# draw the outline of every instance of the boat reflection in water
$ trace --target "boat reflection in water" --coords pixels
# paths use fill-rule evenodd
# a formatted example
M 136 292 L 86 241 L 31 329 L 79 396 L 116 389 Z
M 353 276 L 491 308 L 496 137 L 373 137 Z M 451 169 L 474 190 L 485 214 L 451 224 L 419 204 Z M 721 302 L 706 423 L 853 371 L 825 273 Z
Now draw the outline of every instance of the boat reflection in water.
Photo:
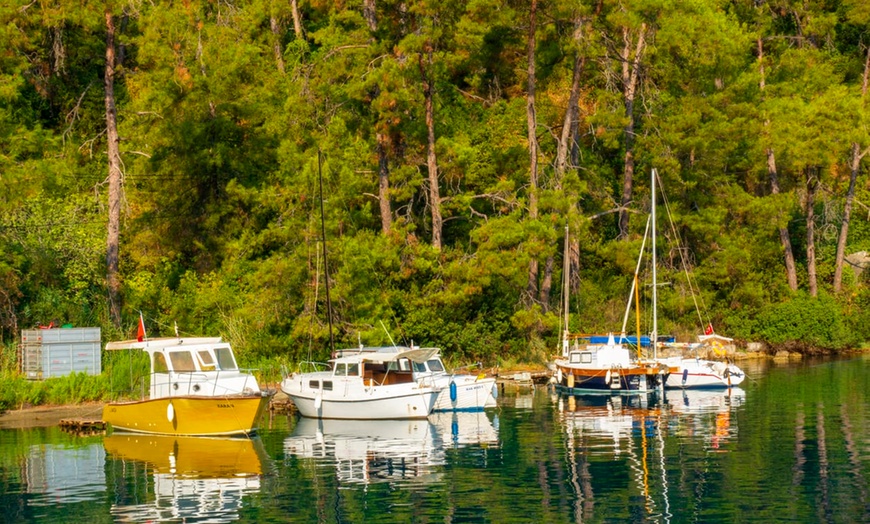
M 667 522 L 672 516 L 668 495 L 669 486 L 665 468 L 665 431 L 667 427 L 667 414 L 656 394 L 630 395 L 608 395 L 595 394 L 559 396 L 556 403 L 565 433 L 566 457 L 570 483 L 576 495 L 573 512 L 577 521 L 590 520 L 594 515 L 595 499 L 614 489 L 628 489 L 630 498 L 642 499 L 646 520 Z M 612 484 L 620 479 L 630 479 L 628 486 Z
M 631 479 L 627 487 L 629 496 L 644 500 L 645 519 L 667 521 L 673 516 L 670 504 L 672 484 L 685 474 L 669 469 L 674 467 L 673 458 L 669 462 L 667 448 L 679 446 L 683 463 L 707 463 L 711 452 L 727 451 L 726 442 L 736 441 L 737 427 L 734 412 L 744 404 L 745 392 L 736 387 L 725 390 L 660 390 L 648 395 L 605 395 L 553 396 L 565 435 L 566 456 L 569 479 L 577 496 L 574 509 L 578 521 L 591 519 L 594 514 L 594 499 L 610 490 L 627 488 L 618 483 L 618 479 Z
M 300 417 L 291 435 L 284 440 L 285 453 L 301 458 L 313 459 L 317 462 L 336 469 L 338 480 L 350 483 L 368 483 L 400 480 L 404 481 L 437 480 L 440 476 L 439 466 L 445 463 L 444 451 L 436 434 L 436 428 L 426 419 L 378 420 L 341 420 Z
M 225 522 L 238 519 L 244 496 L 260 491 L 261 476 L 269 460 L 259 438 L 223 438 L 187 437 L 116 433 L 104 438 L 104 446 L 108 457 L 121 462 L 122 480 L 127 486 L 123 488 L 115 487 L 118 496 L 110 511 L 115 519 L 125 521 L 164 521 L 207 520 L 211 522 Z M 143 480 L 153 479 L 153 490 L 138 488 Z M 131 473 L 135 477 L 132 481 L 128 478 Z
M 678 436 L 705 440 L 712 449 L 719 450 L 721 445 L 727 441 L 736 439 L 737 433 L 737 427 L 732 418 L 732 413 L 745 404 L 745 391 L 737 386 L 728 389 L 712 390 L 665 390 L 665 401 L 672 412 L 679 415 L 675 422 L 676 432 Z
M 435 428 L 442 442 L 443 447 L 460 448 L 470 446 L 479 446 L 487 448 L 499 446 L 498 429 L 498 415 L 493 413 L 494 417 L 491 421 L 488 413 L 480 411 L 481 412 L 439 412 L 431 414 L 429 419 Z

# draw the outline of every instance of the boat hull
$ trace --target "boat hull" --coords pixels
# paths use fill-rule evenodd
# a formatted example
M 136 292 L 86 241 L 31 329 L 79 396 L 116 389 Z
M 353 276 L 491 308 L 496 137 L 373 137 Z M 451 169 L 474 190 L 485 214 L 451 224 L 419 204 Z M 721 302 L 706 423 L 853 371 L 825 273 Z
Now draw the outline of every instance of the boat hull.
M 285 390 L 302 416 L 312 418 L 335 419 L 368 420 L 403 419 L 419 419 L 426 418 L 432 409 L 437 391 L 429 389 L 424 390 L 407 388 L 402 391 L 392 391 L 385 394 L 376 391 L 369 395 L 341 396 L 324 394 L 320 396 Z
M 569 394 L 598 393 L 616 394 L 621 393 L 644 393 L 653 391 L 662 386 L 668 375 L 668 371 L 658 366 L 633 366 L 625 368 L 598 368 L 574 366 L 556 361 L 557 375 L 556 389 Z
M 112 426 L 112 430 L 161 435 L 209 436 L 238 435 L 250 435 L 256 431 L 258 422 L 271 398 L 270 394 L 218 397 L 192 396 L 171 397 L 127 402 L 110 403 L 105 406 L 103 412 L 103 421 Z
M 437 412 L 446 411 L 481 411 L 487 408 L 496 406 L 495 394 L 495 378 L 478 378 L 471 375 L 453 376 L 446 383 L 436 399 L 433 411 Z
M 668 362 L 669 365 L 675 365 L 678 369 L 668 377 L 664 387 L 671 389 L 682 389 L 727 388 L 737 386 L 744 380 L 745 376 L 742 370 L 733 364 L 728 364 L 724 362 L 720 362 L 696 359 L 683 359 L 678 362 Z

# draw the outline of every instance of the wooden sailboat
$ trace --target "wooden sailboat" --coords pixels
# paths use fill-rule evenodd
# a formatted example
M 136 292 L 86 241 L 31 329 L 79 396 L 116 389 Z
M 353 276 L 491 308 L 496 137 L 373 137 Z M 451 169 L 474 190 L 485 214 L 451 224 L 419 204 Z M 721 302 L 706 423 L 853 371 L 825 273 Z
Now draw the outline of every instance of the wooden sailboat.
M 565 240 L 565 264 L 563 274 L 563 300 L 564 328 L 562 340 L 562 356 L 554 361 L 556 369 L 557 388 L 570 394 L 591 393 L 645 393 L 653 391 L 662 386 L 671 370 L 668 365 L 654 359 L 643 358 L 639 353 L 633 356 L 625 343 L 625 321 L 618 340 L 611 333 L 604 344 L 580 344 L 581 337 L 572 336 L 568 330 L 569 310 L 569 298 L 568 229 L 566 225 Z M 655 342 L 657 335 L 657 327 L 655 313 L 655 305 L 656 297 L 654 284 L 653 289 L 653 331 L 650 338 Z M 653 198 L 651 221 L 655 221 L 655 206 Z M 653 227 L 652 246 L 655 251 L 655 235 Z M 631 287 L 634 293 L 637 278 Z

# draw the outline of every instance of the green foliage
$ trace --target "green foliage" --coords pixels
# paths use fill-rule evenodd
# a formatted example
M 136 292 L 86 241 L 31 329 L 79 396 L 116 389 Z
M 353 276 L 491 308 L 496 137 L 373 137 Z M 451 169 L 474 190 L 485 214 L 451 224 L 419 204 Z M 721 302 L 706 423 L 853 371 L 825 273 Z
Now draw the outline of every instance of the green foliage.
M 530 220 L 527 49 L 528 5 L 492 0 L 468 2 L 377 2 L 373 27 L 358 3 L 303 3 L 303 33 L 296 35 L 288 6 L 256 0 L 228 5 L 198 1 L 141 5 L 119 12 L 115 93 L 124 175 L 120 266 L 124 303 L 122 326 L 111 326 L 106 305 L 106 254 L 105 11 L 97 7 L 62 3 L 0 6 L 0 96 L 0 339 L 14 341 L 22 328 L 53 321 L 102 327 L 105 338 L 130 338 L 141 310 L 151 335 L 221 335 L 271 383 L 281 366 L 327 355 L 331 323 L 337 344 L 386 343 L 390 337 L 443 348 L 450 361 L 544 361 L 556 346 L 561 320 L 562 237 L 566 222 L 575 241 L 570 324 L 578 331 L 607 332 L 621 327 L 649 203 L 648 173 L 656 167 L 663 178 L 676 228 L 662 242 L 685 242 L 661 252 L 663 289 L 660 301 L 662 328 L 686 336 L 699 330 L 692 294 L 700 296 L 705 319 L 736 338 L 837 349 L 866 340 L 866 282 L 846 269 L 842 294 L 830 295 L 852 144 L 870 145 L 863 82 L 868 11 L 862 2 L 808 3 L 777 10 L 707 0 L 539 3 L 535 64 L 538 165 L 537 218 Z M 140 394 L 148 371 L 113 356 L 106 363 L 109 384 L 74 376 L 43 387 L 23 383 L 11 402 Z M 626 40 L 633 54 L 641 31 L 645 36 L 634 108 L 634 174 L 629 235 L 619 239 L 616 218 L 624 185 L 627 113 L 623 65 Z M 808 288 L 805 199 L 808 172 L 818 176 L 816 253 L 821 297 L 794 296 L 786 281 L 780 227 L 791 234 L 800 288 Z M 424 80 L 431 82 L 440 202 L 431 201 Z M 575 72 L 580 86 L 565 171 L 555 165 Z M 849 224 L 847 253 L 870 250 L 870 222 L 857 208 Z M 444 219 L 442 249 L 432 248 L 432 206 L 439 206 Z M 688 253 L 692 287 L 682 281 L 678 250 Z M 807 330 L 786 324 L 790 308 L 799 308 Z M 381 181 L 391 221 L 389 234 L 382 231 Z M 861 166 L 856 202 L 870 201 Z M 780 194 L 773 194 L 769 169 L 775 162 Z M 327 319 L 327 273 L 334 315 Z M 529 285 L 531 262 L 538 263 L 538 280 Z M 325 224 L 320 224 L 321 173 Z M 1 367 L 13 369 L 7 350 Z
M 756 322 L 756 334 L 774 346 L 804 346 L 812 349 L 835 348 L 833 349 L 854 348 L 857 343 L 854 332 L 848 329 L 848 323 L 835 300 L 826 295 L 811 297 L 804 293 L 798 293 L 788 302 L 768 306 L 761 311 Z

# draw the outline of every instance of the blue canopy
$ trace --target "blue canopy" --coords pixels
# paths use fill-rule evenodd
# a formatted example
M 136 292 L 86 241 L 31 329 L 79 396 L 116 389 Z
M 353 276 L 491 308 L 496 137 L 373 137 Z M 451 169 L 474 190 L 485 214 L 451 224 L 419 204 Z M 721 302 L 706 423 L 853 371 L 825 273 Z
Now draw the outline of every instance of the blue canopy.
M 591 335 L 582 337 L 588 339 L 591 344 L 607 344 L 609 335 Z M 637 346 L 637 336 L 621 336 L 614 334 L 614 340 L 618 343 L 622 342 Z M 672 343 L 676 341 L 674 336 L 660 336 L 657 337 L 659 342 Z M 640 336 L 641 347 L 650 347 L 650 336 Z

